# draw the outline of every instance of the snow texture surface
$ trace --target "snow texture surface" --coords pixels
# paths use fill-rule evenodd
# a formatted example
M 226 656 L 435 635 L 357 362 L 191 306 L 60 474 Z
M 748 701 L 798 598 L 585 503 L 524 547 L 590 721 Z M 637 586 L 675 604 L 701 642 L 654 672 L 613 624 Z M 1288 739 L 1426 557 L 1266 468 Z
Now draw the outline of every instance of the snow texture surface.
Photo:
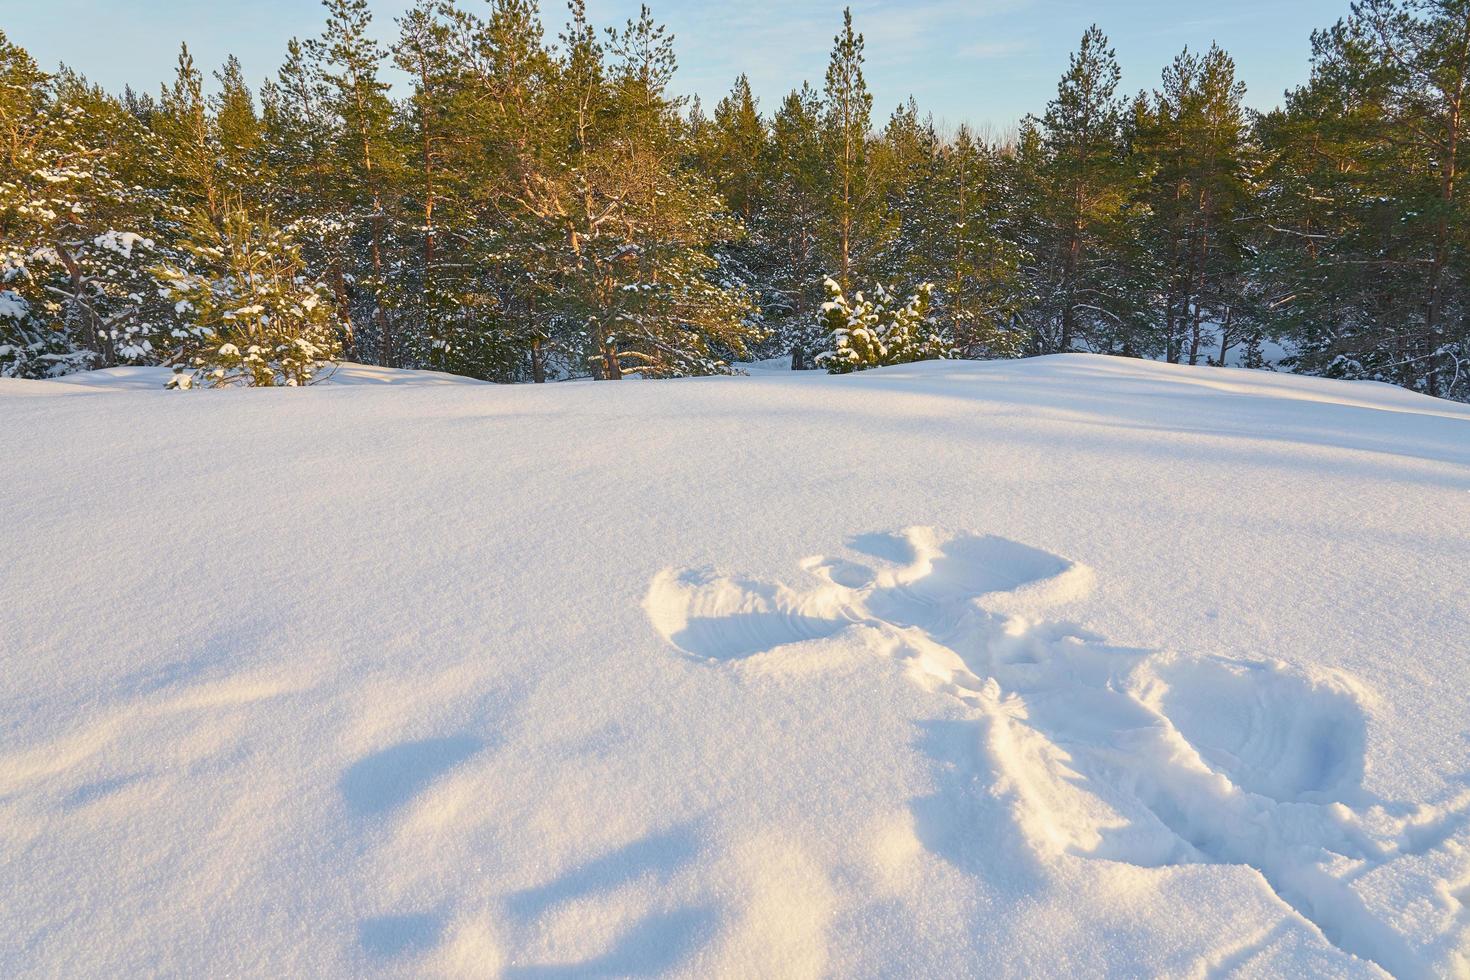
M 121 369 L 61 382 L 0 381 L 6 627 L 0 639 L 0 975 L 1013 976 L 1466 976 L 1470 959 L 1470 410 L 1383 386 L 1072 355 L 1000 364 L 928 363 L 840 378 L 762 370 L 747 378 L 507 388 L 351 365 L 312 389 L 163 392 L 158 371 Z

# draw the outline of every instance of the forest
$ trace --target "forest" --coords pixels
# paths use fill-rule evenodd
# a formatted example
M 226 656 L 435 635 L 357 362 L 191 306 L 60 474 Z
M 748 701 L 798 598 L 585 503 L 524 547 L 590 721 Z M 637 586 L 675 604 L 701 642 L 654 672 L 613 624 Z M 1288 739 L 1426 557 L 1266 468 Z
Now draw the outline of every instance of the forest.
M 172 365 L 174 386 L 308 384 L 335 360 L 439 370 L 505 383 L 726 374 L 753 360 L 790 355 L 793 367 L 845 371 L 935 357 L 998 358 L 1081 351 L 1193 364 L 1231 364 L 1397 384 L 1433 396 L 1470 401 L 1470 220 L 1457 177 L 1470 75 L 1470 1 L 1360 0 L 1311 38 L 1310 79 L 1265 113 L 1245 107 L 1246 88 L 1226 50 L 1182 51 L 1144 92 L 1123 91 L 1120 64 L 1101 27 L 1083 34 L 1051 101 L 1004 134 L 940 125 L 911 99 L 889 111 L 876 106 L 864 78 L 865 38 L 849 10 L 838 24 L 826 73 L 769 103 L 741 76 L 713 107 L 674 94 L 675 40 L 647 8 L 623 25 L 596 26 L 573 0 L 561 28 L 545 28 L 537 0 L 423 0 L 396 20 L 392 43 L 381 42 L 366 0 L 327 0 L 320 36 L 291 41 L 273 78 L 252 90 L 240 61 L 201 67 L 183 46 L 173 82 L 155 92 L 102 90 L 73 68 L 47 70 L 0 32 L 0 377 L 40 378 L 124 364 Z M 412 81 L 389 86 L 390 68 Z

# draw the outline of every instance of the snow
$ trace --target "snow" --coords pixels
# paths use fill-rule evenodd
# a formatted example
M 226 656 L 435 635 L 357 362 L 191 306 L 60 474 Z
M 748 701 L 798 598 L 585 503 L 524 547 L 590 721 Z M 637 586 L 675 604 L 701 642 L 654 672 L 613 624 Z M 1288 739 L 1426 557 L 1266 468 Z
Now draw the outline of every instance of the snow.
M 146 249 L 152 249 L 154 245 L 153 241 L 135 232 L 119 232 L 115 230 L 110 230 L 94 239 L 95 246 L 115 253 L 125 258 L 131 258 L 133 249 L 137 245 L 141 245 Z
M 460 385 L 480 386 L 484 382 L 440 372 L 399 370 L 346 362 L 326 371 L 315 387 L 351 385 L 393 386 Z M 132 366 L 76 373 L 57 378 L 54 382 L 89 389 L 114 390 L 162 390 L 174 373 L 170 367 Z
M 742 378 L 504 387 L 350 365 L 306 391 L 164 392 L 165 372 L 132 367 L 56 382 L 0 381 L 7 628 L 0 636 L 0 975 L 1057 975 L 1456 976 L 1470 968 L 1470 634 L 1470 409 L 1380 385 L 1071 355 L 1011 362 L 917 364 L 843 377 L 763 370 Z
M 22 320 L 28 315 L 29 305 L 19 294 L 9 290 L 0 290 L 0 317 L 6 318 L 18 321 Z
M 1300 352 L 1292 343 L 1263 338 L 1260 345 L 1262 363 L 1278 369 L 1288 358 L 1299 356 Z M 1227 351 L 1225 361 L 1226 366 L 1243 367 L 1247 359 L 1248 347 L 1247 343 L 1237 343 Z M 1217 348 L 1210 356 L 1218 356 Z

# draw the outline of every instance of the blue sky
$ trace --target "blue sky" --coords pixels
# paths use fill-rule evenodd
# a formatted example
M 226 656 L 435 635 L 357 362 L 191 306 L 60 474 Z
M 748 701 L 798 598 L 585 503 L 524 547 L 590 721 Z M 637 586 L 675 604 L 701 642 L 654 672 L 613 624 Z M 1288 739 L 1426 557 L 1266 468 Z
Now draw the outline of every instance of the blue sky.
M 1163 65 L 1185 45 L 1202 49 L 1215 40 L 1232 53 L 1249 88 L 1248 104 L 1261 108 L 1278 104 L 1282 91 L 1306 79 L 1310 32 L 1345 15 L 1349 0 L 1031 0 L 858 0 L 852 3 L 857 27 L 867 36 L 868 74 L 880 119 L 911 93 L 941 120 L 1006 129 L 1028 111 L 1041 111 L 1083 30 L 1095 20 L 1110 35 L 1123 66 L 1125 90 L 1153 86 Z M 316 34 L 323 18 L 316 0 L 0 0 L 0 27 L 49 67 L 63 60 L 111 89 L 127 83 L 152 89 L 171 74 L 179 40 L 187 40 L 201 65 L 215 66 L 231 51 L 239 56 L 253 81 L 274 72 L 289 37 Z M 675 88 L 713 101 L 740 71 L 748 72 L 765 108 L 805 78 L 820 85 L 843 3 L 817 0 L 655 0 L 653 11 L 675 31 L 681 67 Z M 589 0 L 589 11 L 599 23 L 618 23 L 637 10 L 637 0 Z M 379 32 L 386 38 L 409 0 L 373 0 Z M 563 11 L 560 0 L 543 0 L 553 36 Z M 473 10 L 478 0 L 461 0 Z

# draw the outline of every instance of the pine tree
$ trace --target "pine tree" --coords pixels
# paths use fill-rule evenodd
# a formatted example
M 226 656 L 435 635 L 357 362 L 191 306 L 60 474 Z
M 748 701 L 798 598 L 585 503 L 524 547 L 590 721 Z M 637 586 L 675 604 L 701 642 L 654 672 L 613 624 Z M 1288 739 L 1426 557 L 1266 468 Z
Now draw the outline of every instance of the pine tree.
M 939 182 L 944 147 L 931 120 L 921 120 L 916 101 L 911 98 L 893 113 L 880 138 L 874 141 L 870 159 L 870 181 L 883 193 L 882 207 L 889 226 L 877 251 L 869 259 L 871 273 L 888 282 L 908 282 L 939 277 L 947 241 L 951 236 Z
M 747 77 L 742 74 L 736 81 L 730 93 L 717 104 L 713 121 L 713 135 L 717 148 L 712 164 L 714 188 L 746 226 L 754 225 L 764 184 L 761 162 L 766 153 L 767 133 Z
M 399 360 L 407 363 L 429 363 L 440 369 L 454 369 L 461 346 L 454 335 L 461 319 L 454 314 L 463 299 L 451 270 L 462 264 L 445 255 L 439 228 L 446 220 L 460 225 L 466 216 L 455 208 L 460 194 L 449 160 L 460 68 L 450 47 L 454 40 L 454 29 L 443 6 L 433 0 L 422 0 L 398 19 L 400 36 L 392 51 L 395 64 L 413 80 L 413 90 L 406 103 L 402 122 L 413 150 L 407 154 L 401 183 L 405 206 L 417 221 L 409 222 L 406 214 L 401 236 L 418 242 L 404 241 L 405 251 L 415 252 L 417 261 L 406 260 L 386 288 L 392 288 L 394 309 L 417 326 Z
M 47 184 L 43 171 L 51 154 L 50 78 L 27 52 L 15 45 L 0 30 L 0 142 L 6 165 L 0 178 L 0 376 L 33 375 L 57 364 L 47 365 L 42 358 L 60 356 L 39 305 L 46 299 L 34 274 L 28 268 L 39 234 L 55 211 L 41 193 Z
M 1464 326 L 1470 275 L 1463 244 L 1470 230 L 1458 190 L 1470 16 L 1463 4 L 1448 0 L 1414 3 L 1380 1 L 1356 4 L 1350 17 L 1313 37 L 1313 63 L 1310 83 L 1290 93 L 1285 108 L 1264 117 L 1259 126 L 1268 161 L 1269 219 L 1259 223 L 1267 330 L 1297 348 L 1289 362 L 1299 369 L 1339 377 L 1377 379 L 1448 397 L 1470 398 L 1470 333 Z
M 360 356 L 348 278 L 355 277 L 356 261 L 352 238 L 354 229 L 343 216 L 337 185 L 334 149 L 337 124 L 329 108 L 327 86 L 308 59 L 307 46 L 295 38 L 288 41 L 286 58 L 274 81 L 261 86 L 264 164 L 272 179 L 261 195 L 272 214 L 287 215 L 297 228 L 302 252 L 310 267 L 321 270 L 330 284 L 343 331 L 344 348 L 348 356 Z
M 253 198 L 259 197 L 264 183 L 270 179 L 264 170 L 264 144 L 261 120 L 257 114 L 253 96 L 246 82 L 242 66 L 236 56 L 230 55 L 221 70 L 214 72 L 219 91 L 212 100 L 215 129 L 218 135 L 219 164 L 223 183 L 228 192 Z
M 827 268 L 822 246 L 823 230 L 828 219 L 830 175 L 827 165 L 821 99 L 808 85 L 787 95 L 773 118 L 771 138 L 763 164 L 769 205 L 761 234 L 770 247 L 767 316 L 776 322 L 782 350 L 792 352 L 794 366 L 804 367 L 820 336 L 812 326 L 811 312 L 822 302 L 822 294 L 817 288 Z
M 966 357 L 1000 357 L 1017 355 L 1024 341 L 1017 321 L 1027 299 L 1021 271 L 1026 256 L 1018 244 L 1007 239 L 1006 191 L 994 152 L 979 142 L 967 127 L 962 125 L 941 157 L 941 166 L 934 182 L 936 212 L 940 219 L 940 231 L 929 232 L 937 260 L 934 275 L 942 284 L 943 305 L 956 346 Z
M 255 100 L 238 59 L 229 58 L 209 86 L 184 47 L 174 81 L 153 97 L 128 88 L 115 98 L 67 69 L 49 75 L 0 34 L 0 375 L 48 376 L 93 367 L 201 358 L 229 373 L 248 368 L 248 343 L 228 366 L 199 350 L 197 311 L 161 296 L 148 269 L 167 267 L 218 285 L 230 278 L 198 252 L 215 235 L 246 243 L 330 303 L 329 322 L 352 357 L 405 366 L 429 366 L 501 381 L 709 373 L 789 351 L 794 366 L 882 363 L 938 353 L 982 357 L 1075 350 L 1265 367 L 1269 339 L 1287 350 L 1280 365 L 1317 374 L 1391 381 L 1431 394 L 1470 399 L 1470 227 L 1459 186 L 1465 94 L 1470 81 L 1470 11 L 1463 0 L 1360 0 L 1338 25 L 1314 35 L 1311 78 L 1276 111 L 1248 115 L 1232 60 L 1220 49 L 1177 57 L 1156 87 L 1124 107 L 1116 58 L 1099 28 L 1089 28 L 1047 108 L 1003 144 L 941 129 L 910 99 L 874 132 L 863 37 L 846 11 L 820 92 L 803 84 L 765 117 L 745 75 L 709 113 L 672 95 L 673 37 L 644 9 L 618 29 L 595 29 L 581 0 L 556 43 L 547 43 L 536 0 L 490 0 L 474 12 L 449 0 L 420 0 L 401 16 L 391 53 L 374 39 L 367 0 L 326 0 L 326 26 L 315 40 L 288 43 L 284 64 Z M 396 96 L 382 76 L 388 54 L 410 81 Z M 915 308 L 923 308 L 917 348 L 904 340 Z M 839 288 L 820 318 L 826 276 Z M 860 297 L 856 282 L 893 286 Z M 271 378 L 305 377 L 293 366 Z
M 168 172 L 174 181 L 176 198 L 184 207 L 201 209 L 213 219 L 219 218 L 222 197 L 226 192 L 220 166 L 221 136 L 204 94 L 203 78 L 186 45 L 181 45 L 173 86 L 162 88 L 158 110 L 154 115 L 154 127 L 167 147 L 169 155 Z
M 873 210 L 872 184 L 870 180 L 868 143 L 873 99 L 867 87 L 863 72 L 865 42 L 862 35 L 854 31 L 851 9 L 845 8 L 843 30 L 836 36 L 827 72 L 825 92 L 826 128 L 832 187 L 830 232 L 838 282 L 845 291 L 851 287 L 859 252 L 865 244 L 865 234 L 879 216 Z
M 1470 90 L 1470 5 L 1463 0 L 1365 0 L 1353 8 L 1353 24 L 1376 63 L 1384 69 L 1384 102 L 1397 141 L 1412 141 L 1401 161 L 1399 200 L 1408 205 L 1403 212 L 1425 231 L 1420 251 L 1424 258 L 1419 289 L 1423 312 L 1409 320 L 1395 368 L 1397 377 L 1435 396 L 1470 384 L 1470 330 L 1466 326 L 1465 291 L 1468 285 L 1464 243 L 1470 230 L 1459 193 L 1461 150 L 1466 138 L 1466 111 Z
M 327 286 L 307 278 L 301 252 L 288 234 L 272 227 L 267 221 L 252 218 L 237 199 L 224 200 L 216 214 L 198 210 L 188 224 L 182 245 L 187 261 L 160 264 L 152 270 L 161 291 L 188 319 L 188 324 L 175 330 L 175 372 L 169 387 L 297 386 L 311 383 L 339 354 L 339 329 Z
M 860 291 L 850 302 L 838 282 L 829 278 L 824 284 L 828 298 L 818 317 L 828 346 L 816 356 L 816 364 L 836 375 L 872 368 L 949 357 L 954 353 L 952 343 L 930 316 L 933 284 L 921 284 L 915 293 L 901 302 L 880 285 L 875 287 L 873 299 L 867 299 Z
M 387 94 L 389 86 L 378 75 L 387 55 L 371 33 L 371 17 L 366 0 L 322 0 L 328 16 L 322 36 L 305 44 L 306 61 L 317 82 L 315 91 L 332 124 L 333 144 L 327 153 L 330 164 L 327 175 L 336 213 L 331 218 L 347 226 L 357 248 L 347 257 L 357 270 L 353 278 L 373 327 L 371 337 L 358 333 L 352 340 L 358 355 L 370 350 L 379 364 L 392 366 L 399 363 L 394 320 L 388 308 L 386 271 L 390 261 L 390 216 L 387 210 L 399 172 L 400 149 L 392 131 L 393 108 Z
M 6 168 L 0 179 L 0 375 L 42 377 L 126 363 L 151 363 L 157 356 L 155 341 L 173 325 L 173 311 L 147 287 L 146 264 L 166 254 L 166 245 L 153 236 L 169 217 L 165 188 L 152 183 L 168 169 L 158 144 L 122 103 L 64 69 L 55 77 L 40 71 L 31 57 L 0 33 L 0 131 Z
M 576 2 L 551 84 L 546 131 L 531 133 L 515 153 L 510 188 L 523 248 L 539 256 L 537 274 L 553 286 L 541 300 L 561 346 L 582 354 L 571 366 L 611 381 L 633 373 L 652 375 L 724 371 L 729 357 L 745 355 L 745 342 L 759 332 L 750 318 L 749 299 L 717 282 L 714 247 L 737 231 L 724 217 L 727 209 L 705 180 L 683 170 L 682 121 L 666 88 L 675 68 L 671 38 L 646 10 L 601 42 Z
M 1242 303 L 1239 288 L 1247 248 L 1237 219 L 1249 208 L 1252 195 L 1253 155 L 1243 109 L 1244 86 L 1236 80 L 1232 60 L 1216 46 L 1202 57 L 1183 52 L 1164 73 L 1162 87 L 1148 104 L 1139 103 L 1136 142 L 1152 180 L 1148 192 L 1150 245 L 1163 262 L 1164 284 L 1159 315 L 1168 359 L 1196 364 L 1210 342 L 1211 324 L 1221 324 L 1227 334 Z
M 1033 247 L 1037 262 L 1035 288 L 1041 307 L 1033 317 L 1036 331 L 1032 347 L 1037 352 L 1068 351 L 1099 332 L 1105 332 L 1125 314 L 1114 277 L 1121 267 L 1113 245 L 1120 236 L 1130 189 L 1123 129 L 1123 102 L 1116 92 L 1122 73 L 1106 36 L 1094 24 L 1085 33 L 1039 123 L 1042 193 L 1032 200 L 1038 225 Z

